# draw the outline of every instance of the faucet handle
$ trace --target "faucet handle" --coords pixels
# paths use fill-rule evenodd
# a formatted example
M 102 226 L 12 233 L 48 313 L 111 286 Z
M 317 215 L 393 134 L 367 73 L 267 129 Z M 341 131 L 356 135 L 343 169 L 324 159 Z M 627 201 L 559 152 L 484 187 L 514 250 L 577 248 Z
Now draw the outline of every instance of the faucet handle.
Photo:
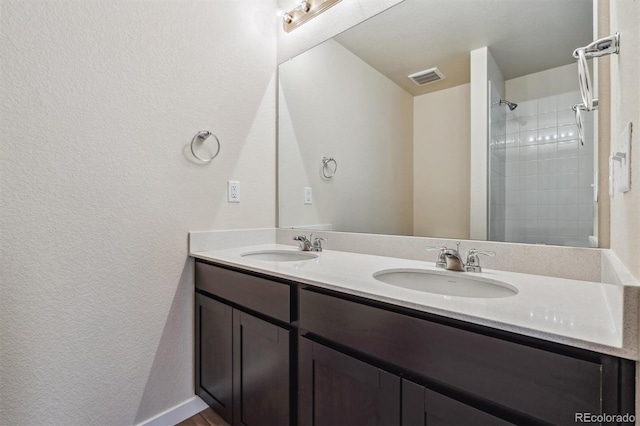
M 464 269 L 468 272 L 481 272 L 482 270 L 480 264 L 479 255 L 495 256 L 497 254 L 492 251 L 483 251 L 475 249 L 469 249 L 467 256 L 467 262 Z
M 326 241 L 328 239 L 323 237 L 318 236 L 312 239 L 312 251 L 316 251 L 320 252 L 323 250 L 322 247 L 322 241 Z
M 440 251 L 438 258 L 436 262 L 436 267 L 442 268 L 446 268 L 446 266 L 445 251 L 448 250 L 446 246 L 442 245 L 444 246 L 437 247 L 439 246 L 428 246 L 426 247 L 426 251 L 433 251 L 437 250 Z

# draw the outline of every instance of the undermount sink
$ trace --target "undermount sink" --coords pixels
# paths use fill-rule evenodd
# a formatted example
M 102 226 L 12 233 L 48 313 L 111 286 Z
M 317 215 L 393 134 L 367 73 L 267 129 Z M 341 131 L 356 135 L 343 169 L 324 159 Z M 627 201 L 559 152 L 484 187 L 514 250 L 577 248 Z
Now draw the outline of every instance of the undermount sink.
M 413 270 L 396 270 L 379 271 L 373 275 L 375 279 L 384 283 L 395 286 L 418 291 L 453 296 L 475 298 L 500 298 L 513 296 L 518 293 L 517 288 L 506 283 L 480 278 L 471 278 L 468 276 L 453 276 L 449 274 L 438 274 L 430 271 L 417 269 Z
M 267 261 L 286 262 L 308 260 L 313 259 L 318 257 L 318 255 L 313 253 L 282 250 L 267 250 L 263 251 L 249 252 L 241 254 L 241 257 L 245 257 L 253 259 Z

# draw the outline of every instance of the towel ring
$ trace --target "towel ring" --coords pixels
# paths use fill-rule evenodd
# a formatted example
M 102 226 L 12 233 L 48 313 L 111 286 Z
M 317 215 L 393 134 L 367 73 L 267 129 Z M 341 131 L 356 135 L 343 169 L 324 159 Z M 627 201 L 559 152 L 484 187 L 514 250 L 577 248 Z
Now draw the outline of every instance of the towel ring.
M 199 132 L 192 138 L 190 148 L 191 146 L 191 152 L 194 157 L 203 162 L 208 163 L 212 161 L 220 152 L 220 142 L 217 136 L 208 130 L 204 130 Z M 202 143 L 211 136 L 214 138 L 217 144 L 217 149 L 214 155 L 207 159 L 201 157 L 197 155 L 194 149 L 194 144 L 196 140 L 202 141 Z
M 579 140 L 581 145 L 584 145 L 585 136 L 584 129 L 582 112 L 588 111 L 587 107 L 583 104 L 575 104 L 572 108 L 575 113 L 575 117 L 577 128 Z M 592 99 L 593 107 L 594 110 L 597 109 L 599 104 L 598 99 Z
M 322 170 L 322 174 L 325 179 L 330 179 L 334 177 L 337 171 L 337 163 L 335 159 L 330 157 L 322 157 L 322 164 L 323 162 Z M 333 171 L 330 171 L 330 174 L 327 174 L 327 169 L 329 168 L 328 166 L 331 162 L 334 164 Z
M 586 109 L 586 111 L 590 111 L 594 109 L 593 102 L 593 88 L 590 74 L 586 60 L 585 51 L 582 47 L 581 49 L 577 49 L 578 59 L 578 74 L 579 86 L 583 104 Z

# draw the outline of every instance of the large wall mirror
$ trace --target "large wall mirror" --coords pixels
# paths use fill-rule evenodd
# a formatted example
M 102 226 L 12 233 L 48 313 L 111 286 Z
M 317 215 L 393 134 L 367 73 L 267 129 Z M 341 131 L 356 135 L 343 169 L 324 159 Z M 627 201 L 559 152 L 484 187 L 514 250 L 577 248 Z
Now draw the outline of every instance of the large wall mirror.
M 584 137 L 580 141 L 572 107 L 581 102 L 573 50 L 593 41 L 594 3 L 587 0 L 405 0 L 380 14 L 279 65 L 278 150 L 278 202 L 280 227 L 546 244 L 588 247 L 597 245 L 597 189 L 597 114 L 584 114 Z

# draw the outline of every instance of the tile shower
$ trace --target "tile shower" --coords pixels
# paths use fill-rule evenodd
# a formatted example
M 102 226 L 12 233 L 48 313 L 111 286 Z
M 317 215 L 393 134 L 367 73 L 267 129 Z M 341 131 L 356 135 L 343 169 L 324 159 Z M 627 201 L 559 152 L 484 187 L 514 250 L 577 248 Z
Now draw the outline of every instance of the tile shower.
M 490 200 L 489 238 L 495 241 L 519 242 L 590 247 L 589 236 L 593 235 L 594 219 L 594 114 L 585 114 L 585 135 L 584 146 L 579 143 L 572 106 L 580 102 L 580 95 L 578 91 L 518 103 L 518 107 L 512 111 L 504 105 L 499 105 L 500 95 L 494 88 L 491 93 L 489 162 Z

